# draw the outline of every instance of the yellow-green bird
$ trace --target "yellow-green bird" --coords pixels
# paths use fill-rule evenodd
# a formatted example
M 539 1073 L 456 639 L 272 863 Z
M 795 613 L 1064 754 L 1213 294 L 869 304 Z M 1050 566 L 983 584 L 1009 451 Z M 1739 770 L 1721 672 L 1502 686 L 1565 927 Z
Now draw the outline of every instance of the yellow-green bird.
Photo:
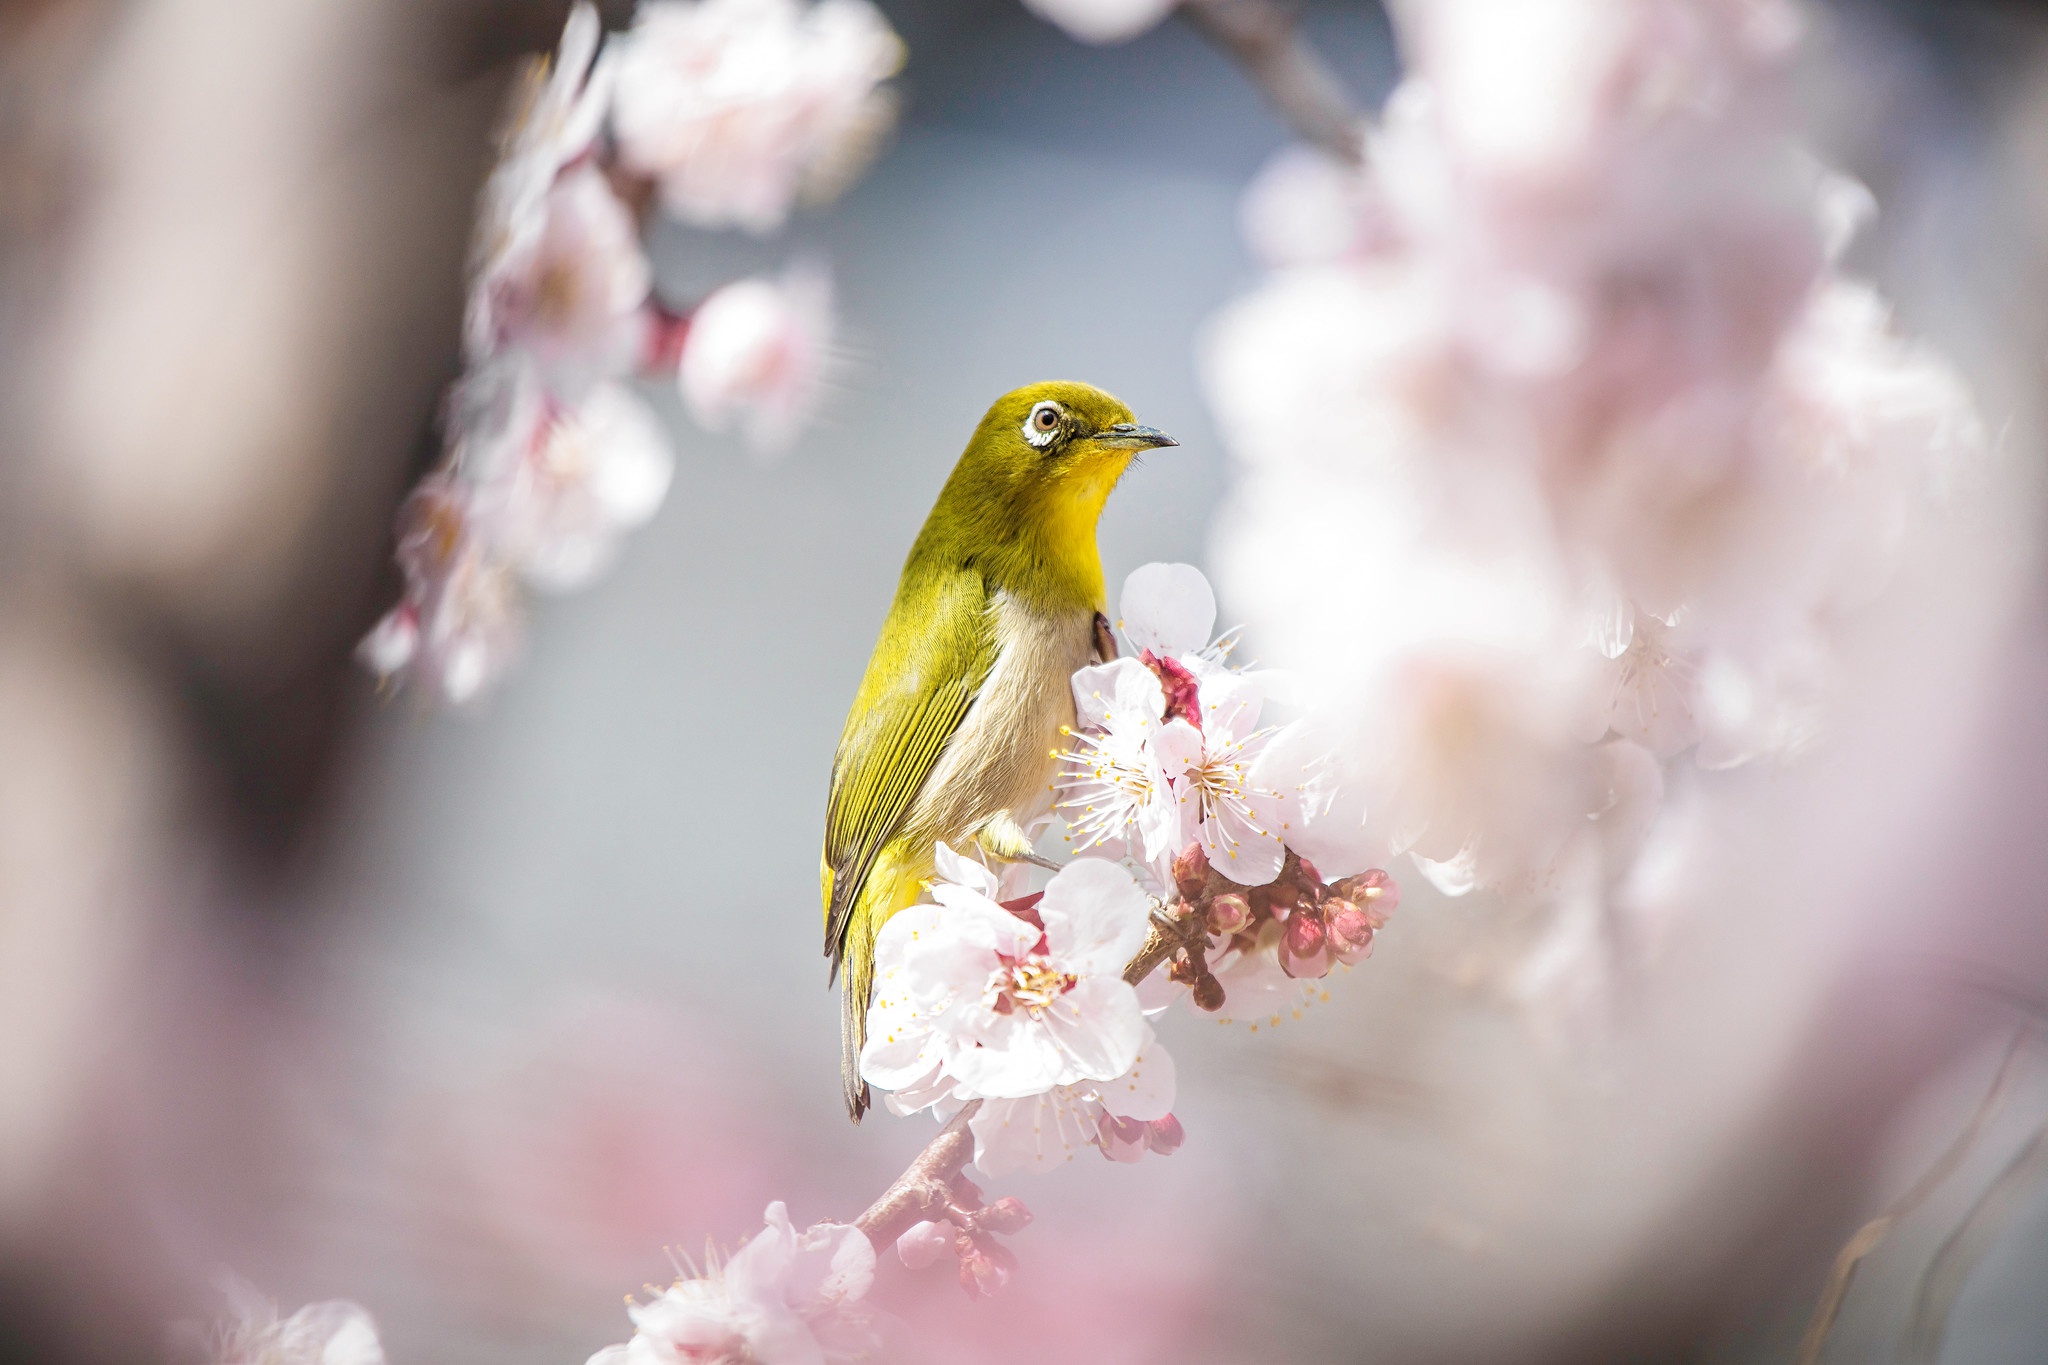
M 1074 720 L 1070 675 L 1111 647 L 1096 627 L 1106 596 L 1095 531 L 1106 498 L 1139 451 L 1178 443 L 1155 428 L 1139 425 L 1123 402 L 1085 383 L 1051 382 L 1020 388 L 997 400 L 979 424 L 910 551 L 892 604 L 845 725 L 833 763 L 821 868 L 826 951 L 841 982 L 845 1103 L 856 1122 L 869 1104 L 858 1066 L 871 994 L 875 937 L 890 916 L 916 900 L 933 870 L 934 844 L 973 845 L 1001 860 L 1030 857 L 1026 828 L 1050 810 L 1062 729 Z

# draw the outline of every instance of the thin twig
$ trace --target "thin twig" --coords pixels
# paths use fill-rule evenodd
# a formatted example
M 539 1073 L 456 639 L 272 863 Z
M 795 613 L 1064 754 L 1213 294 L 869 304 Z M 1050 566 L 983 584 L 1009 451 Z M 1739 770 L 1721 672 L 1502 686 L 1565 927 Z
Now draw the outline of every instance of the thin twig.
M 1966 1125 L 1914 1184 L 1880 1214 L 1863 1225 L 1840 1249 L 1795 1358 L 1796 1365 L 1816 1365 L 1842 1308 L 1860 1262 L 1876 1249 L 1897 1223 L 1928 1198 L 1957 1169 L 1984 1129 L 2007 1090 L 2017 1056 L 2030 1030 L 2021 1029 L 2008 1047 L 1991 1084 Z
M 1270 104 L 1304 139 L 1347 164 L 1359 164 L 1363 158 L 1363 121 L 1330 67 L 1300 38 L 1297 13 L 1277 0 L 1184 0 L 1178 13 L 1191 25 L 1235 61 Z

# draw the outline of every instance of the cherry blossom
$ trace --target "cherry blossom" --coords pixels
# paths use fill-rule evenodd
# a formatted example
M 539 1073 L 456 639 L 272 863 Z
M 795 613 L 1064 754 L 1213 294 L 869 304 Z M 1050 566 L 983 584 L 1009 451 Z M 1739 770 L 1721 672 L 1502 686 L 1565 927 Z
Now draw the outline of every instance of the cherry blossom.
M 934 1103 L 945 1094 L 957 1099 L 1025 1099 L 1061 1086 L 1126 1077 L 1144 1045 L 1145 1024 L 1136 992 L 1121 974 L 1145 940 L 1152 903 L 1126 869 L 1103 859 L 1079 859 L 1056 874 L 1037 903 L 1035 924 L 990 899 L 985 885 L 934 882 L 934 902 L 915 905 L 889 919 L 876 943 L 877 975 L 861 1069 L 868 1082 L 892 1092 L 913 1088 Z
M 496 279 L 516 259 L 531 259 L 549 223 L 547 200 L 564 168 L 587 155 L 599 137 L 612 95 L 612 62 L 599 54 L 604 33 L 594 4 L 581 0 L 572 8 L 553 61 L 534 70 L 507 133 L 500 159 L 485 187 L 471 270 L 478 280 Z M 487 314 L 472 302 L 469 344 L 486 352 L 496 339 Z
M 459 704 L 473 700 L 514 662 L 523 643 L 524 618 L 512 567 L 494 553 L 472 488 L 450 475 L 436 475 L 422 482 L 400 512 L 397 557 L 407 583 L 401 603 L 383 618 L 358 648 L 358 658 L 386 683 L 424 673 L 448 702 Z
M 509 346 L 525 350 L 570 389 L 593 378 L 624 373 L 634 366 L 646 326 L 641 310 L 650 292 L 651 272 L 632 216 L 600 169 L 586 161 L 563 173 L 545 192 L 535 209 L 539 220 L 534 230 L 517 235 L 487 263 L 472 289 L 467 343 L 473 360 L 484 359 Z
M 776 1201 L 765 1210 L 766 1227 L 724 1261 L 707 1267 L 704 1274 L 682 1278 L 649 1301 L 628 1306 L 635 1333 L 627 1343 L 608 1347 L 590 1357 L 590 1365 L 683 1365 L 687 1362 L 749 1362 L 753 1365 L 821 1365 L 866 1359 L 878 1343 L 861 1303 L 873 1282 L 876 1258 L 873 1246 L 857 1228 L 844 1224 L 818 1223 L 798 1233 L 783 1203 Z
M 1365 809 L 1343 843 L 1407 854 L 1439 890 L 1494 893 L 1557 923 L 1575 953 L 1617 940 L 1600 925 L 1652 829 L 1668 772 L 1795 759 L 1822 739 L 1837 691 L 1835 635 L 1882 586 L 1932 499 L 1978 462 L 1987 441 L 1963 383 L 1940 357 L 1898 336 L 1876 292 L 1837 273 L 1843 244 L 1872 208 L 1868 192 L 1814 165 L 1789 137 L 1786 58 L 1799 34 L 1791 6 L 1749 3 L 1437 0 L 1393 9 L 1410 70 L 1370 132 L 1360 168 L 1294 150 L 1275 160 L 1247 192 L 1242 220 L 1271 280 L 1215 321 L 1205 347 L 1206 384 L 1243 473 L 1220 549 L 1233 594 L 1257 609 L 1262 642 L 1315 683 L 1307 704 L 1326 754 L 1303 768 L 1302 803 L 1333 833 L 1334 796 Z M 1526 978 L 1560 989 L 1576 976 L 1551 964 Z M 1221 982 L 1258 964 L 1219 953 Z
M 1133 1161 L 1149 1150 L 1162 1150 L 1165 1138 L 1155 1142 L 1152 1135 L 1180 1131 L 1171 1118 L 1176 1078 L 1172 1058 L 1147 1026 L 1143 1031 L 1136 1059 L 1125 1073 L 1108 1081 L 1091 1080 L 1053 1087 L 1042 1093 L 1018 1099 L 987 1099 L 968 1122 L 975 1140 L 974 1166 L 994 1177 L 1020 1170 L 1045 1173 L 1093 1146 L 1111 1159 Z
M 584 586 L 611 564 L 623 533 L 647 522 L 661 506 L 673 475 L 673 452 L 655 413 L 625 385 L 601 382 L 573 406 L 561 406 L 542 393 L 528 396 L 531 409 L 510 440 L 497 443 L 498 468 L 478 472 L 491 504 L 499 550 L 534 585 L 558 592 Z
M 344 1300 L 313 1303 L 280 1320 L 274 1305 L 244 1283 L 231 1279 L 226 1288 L 235 1319 L 216 1328 L 209 1352 L 214 1365 L 384 1365 L 385 1357 L 374 1322 L 363 1308 Z
M 1182 804 L 1172 785 L 1202 753 L 1202 735 L 1186 719 L 1165 720 L 1166 694 L 1155 672 L 1140 661 L 1126 657 L 1077 671 L 1072 681 L 1080 729 L 1072 735 L 1073 748 L 1064 753 L 1058 810 L 1068 818 L 1067 844 L 1077 851 L 1100 847 L 1111 854 L 1128 850 L 1150 862 L 1177 852 L 1184 843 Z
M 811 6 L 795 0 L 644 0 L 619 55 L 613 124 L 624 166 L 657 182 L 665 210 L 681 221 L 703 227 L 740 227 L 759 233 L 781 226 L 805 185 L 846 179 L 845 161 L 864 157 L 893 117 L 893 105 L 878 87 L 901 66 L 904 48 L 878 11 L 864 0 L 823 0 Z
M 755 277 L 725 285 L 705 299 L 693 315 L 680 357 L 679 384 L 690 414 L 707 429 L 721 431 L 737 426 L 758 454 L 771 457 L 787 448 L 815 406 L 829 371 L 833 319 L 831 279 L 821 268 L 799 264 L 778 280 Z

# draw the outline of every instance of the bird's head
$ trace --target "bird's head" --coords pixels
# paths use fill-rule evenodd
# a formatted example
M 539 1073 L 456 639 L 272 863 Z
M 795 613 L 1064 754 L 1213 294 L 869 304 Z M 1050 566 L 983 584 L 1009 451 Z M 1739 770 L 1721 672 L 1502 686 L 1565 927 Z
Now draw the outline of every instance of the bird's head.
M 1025 386 L 999 398 L 983 418 L 953 474 L 939 507 L 970 523 L 961 527 L 981 543 L 1018 542 L 1048 567 L 1067 571 L 1099 597 L 1100 570 L 1094 530 L 1108 495 L 1134 458 L 1145 450 L 1179 444 L 1164 432 L 1137 423 L 1129 407 L 1111 395 L 1083 383 L 1054 381 Z

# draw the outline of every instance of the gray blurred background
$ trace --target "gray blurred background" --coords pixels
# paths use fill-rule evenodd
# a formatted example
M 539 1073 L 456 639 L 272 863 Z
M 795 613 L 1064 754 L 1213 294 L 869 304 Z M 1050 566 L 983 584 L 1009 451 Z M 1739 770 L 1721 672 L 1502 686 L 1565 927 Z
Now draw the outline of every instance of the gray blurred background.
M 0 1356 L 37 1362 L 158 1359 L 167 1323 L 217 1312 L 214 1277 L 231 1268 L 284 1305 L 347 1296 L 372 1309 L 394 1362 L 572 1362 L 627 1333 L 619 1296 L 672 1273 L 662 1247 L 737 1242 L 780 1197 L 800 1222 L 853 1216 L 930 1133 L 880 1111 L 858 1130 L 839 1113 L 835 1011 L 819 952 L 815 866 L 828 758 L 906 549 L 970 427 L 999 392 L 1044 377 L 1094 381 L 1182 440 L 1129 475 L 1100 528 L 1109 582 L 1156 558 L 1196 561 L 1231 476 L 1196 383 L 1192 345 L 1205 319 L 1257 279 L 1234 226 L 1239 190 L 1287 134 L 1227 62 L 1177 23 L 1113 49 L 1081 48 L 1006 0 L 883 0 L 909 48 L 906 119 L 890 151 L 848 197 L 768 241 L 660 230 L 657 288 L 679 306 L 733 275 L 813 254 L 836 272 L 845 352 L 819 426 L 773 468 L 689 426 L 672 392 L 649 389 L 679 435 L 679 472 L 666 508 L 595 591 L 538 608 L 525 666 L 473 713 L 379 698 L 346 655 L 396 590 L 386 527 L 407 483 L 434 455 L 433 404 L 455 371 L 464 234 L 511 56 L 558 20 L 545 5 L 294 0 L 34 0 L 0 9 L 6 454 L 0 640 Z M 1547 1212 L 1516 1130 L 1563 1088 L 1598 1098 L 1601 1066 L 1512 1041 L 1522 1025 L 1438 968 L 1478 912 L 1429 899 L 1417 880 L 1373 961 L 1277 1032 L 1171 1019 L 1189 1144 L 1173 1158 L 1005 1183 L 1038 1212 L 1008 1297 L 971 1306 L 942 1275 L 884 1285 L 906 1361 L 1788 1360 L 1836 1246 L 1913 1176 L 1971 1112 L 2010 1025 L 2043 997 L 2038 935 L 2001 960 L 2018 1013 L 1970 985 L 1958 1016 L 1830 1087 L 1792 1069 L 1665 1204 Z M 1870 182 L 1886 214 L 1852 259 L 1979 380 L 1995 427 L 2042 355 L 2048 31 L 2020 7 L 1856 2 L 1821 8 L 1804 87 L 1822 154 Z M 1968 1203 L 2048 1115 L 2048 1064 L 2026 1055 L 2010 1100 L 1956 1179 L 1865 1267 L 1829 1359 L 1890 1359 L 1917 1274 Z M 2048 1200 L 2031 1190 L 1959 1301 L 1946 1361 L 2048 1359 Z M 2026 899 L 2040 871 L 2040 667 L 2026 639 L 1996 699 L 2015 720 L 1981 778 L 2013 818 L 1993 839 Z M 1392 88 L 1399 62 L 1376 6 L 1318 3 L 1306 30 L 1366 109 Z

